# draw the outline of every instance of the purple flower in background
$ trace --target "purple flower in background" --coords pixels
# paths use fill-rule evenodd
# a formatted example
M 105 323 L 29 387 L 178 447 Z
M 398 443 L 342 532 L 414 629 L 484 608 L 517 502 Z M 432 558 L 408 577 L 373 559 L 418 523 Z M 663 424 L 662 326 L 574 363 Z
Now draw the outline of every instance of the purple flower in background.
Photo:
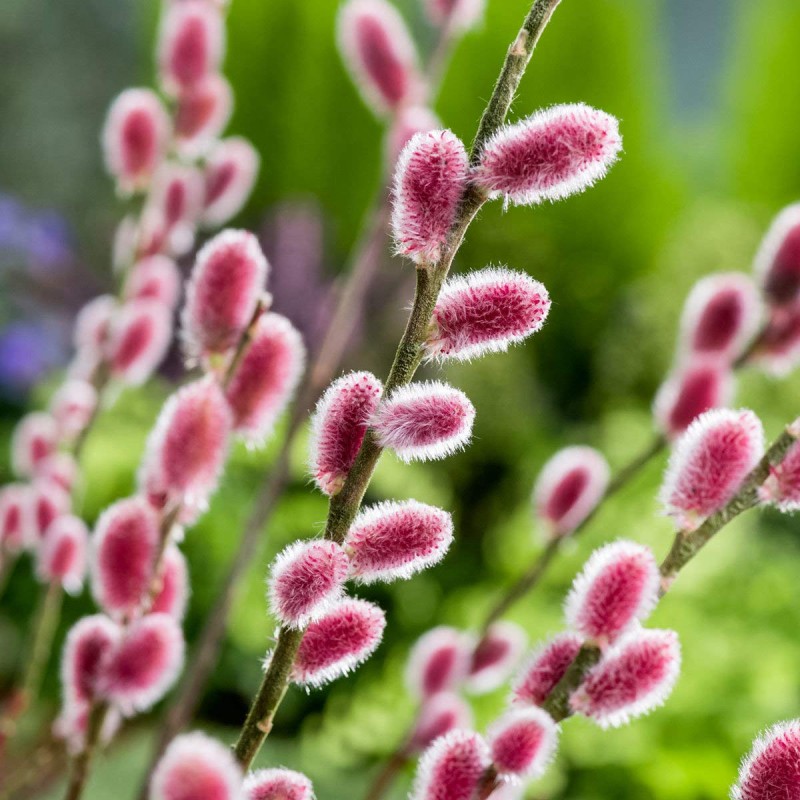
M 20 400 L 47 372 L 64 363 L 68 354 L 66 344 L 68 340 L 59 326 L 42 321 L 16 321 L 4 325 L 0 330 L 0 393 L 13 400 Z

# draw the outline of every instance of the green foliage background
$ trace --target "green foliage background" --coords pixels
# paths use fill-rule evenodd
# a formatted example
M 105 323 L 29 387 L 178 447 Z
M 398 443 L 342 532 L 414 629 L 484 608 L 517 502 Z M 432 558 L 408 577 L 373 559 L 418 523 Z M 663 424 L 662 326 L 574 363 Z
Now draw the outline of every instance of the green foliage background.
M 585 195 L 535 210 L 488 207 L 471 230 L 457 269 L 502 263 L 528 271 L 547 285 L 555 303 L 546 329 L 522 349 L 443 373 L 470 395 L 478 410 L 474 446 L 444 463 L 406 467 L 385 457 L 368 499 L 416 497 L 454 510 L 459 540 L 443 564 L 411 581 L 363 592 L 387 608 L 391 624 L 379 653 L 354 675 L 310 696 L 291 691 L 260 762 L 304 768 L 314 780 L 321 800 L 358 797 L 378 760 L 394 746 L 414 713 L 402 685 L 402 662 L 413 639 L 437 621 L 470 626 L 540 547 L 529 509 L 530 488 L 543 461 L 556 448 L 576 441 L 594 444 L 618 467 L 650 441 L 650 399 L 671 361 L 676 324 L 685 293 L 698 277 L 715 270 L 747 270 L 759 237 L 771 215 L 800 191 L 798 50 L 800 11 L 795 0 L 709 3 L 710 25 L 725 28 L 717 60 L 705 58 L 692 26 L 670 27 L 677 3 L 655 0 L 564 0 L 538 49 L 514 106 L 515 117 L 554 102 L 583 100 L 621 117 L 626 153 L 607 179 Z M 686 662 L 679 685 L 665 709 L 618 731 L 601 732 L 581 719 L 567 723 L 558 760 L 545 779 L 528 790 L 531 798 L 699 800 L 724 796 L 754 735 L 767 724 L 799 715 L 800 699 L 800 545 L 797 520 L 767 512 L 734 523 L 686 572 L 652 621 L 679 630 Z M 96 138 L 107 102 L 123 86 L 152 80 L 151 42 L 157 11 L 155 0 L 5 0 L 0 9 L 0 172 L 4 189 L 61 210 L 78 230 L 81 251 L 102 276 L 107 269 L 110 236 L 119 211 L 101 167 Z M 238 99 L 231 130 L 253 139 L 264 160 L 259 185 L 240 224 L 258 226 L 264 210 L 285 199 L 315 197 L 327 218 L 327 264 L 332 275 L 342 268 L 380 171 L 381 130 L 354 92 L 335 51 L 333 0 L 235 0 L 230 11 L 227 68 Z M 240 590 L 224 653 L 198 722 L 229 738 L 259 680 L 259 667 L 274 627 L 265 610 L 263 579 L 267 562 L 286 542 L 318 532 L 326 504 L 307 485 L 302 442 L 295 453 L 292 485 Z M 559 629 L 561 597 L 592 546 L 625 536 L 666 551 L 671 532 L 654 499 L 664 463 L 656 463 L 598 515 L 586 537 L 562 558 L 540 591 L 513 610 L 534 641 Z M 237 454 L 211 511 L 186 538 L 194 583 L 186 634 L 194 637 L 230 555 L 256 487 L 270 467 L 271 450 Z M 143 441 L 169 386 L 160 383 L 126 395 L 98 426 L 86 454 L 87 487 L 83 511 L 90 520 L 109 502 L 130 492 Z M 465 39 L 454 56 L 437 108 L 445 124 L 469 141 L 502 57 L 527 6 L 526 0 L 490 0 L 485 24 Z M 136 725 L 101 762 L 87 798 L 132 798 L 155 716 Z M 741 378 L 738 402 L 758 410 L 771 437 L 800 411 L 798 376 L 779 382 L 750 371 Z M 7 681 L 24 640 L 35 592 L 28 568 L 19 567 L 0 608 L 0 670 Z M 375 321 L 380 333 L 348 355 L 348 365 L 387 371 L 389 342 L 399 334 L 403 299 Z M 681 57 L 691 45 L 708 92 L 701 109 L 682 109 L 676 83 Z M 400 0 L 400 6 L 424 49 L 433 39 L 415 0 Z M 475 702 L 480 725 L 490 721 L 505 701 L 502 691 Z M 57 697 L 56 657 L 37 716 L 47 718 Z M 92 607 L 86 595 L 67 603 L 65 625 Z M 410 273 L 409 265 L 387 259 L 386 271 Z

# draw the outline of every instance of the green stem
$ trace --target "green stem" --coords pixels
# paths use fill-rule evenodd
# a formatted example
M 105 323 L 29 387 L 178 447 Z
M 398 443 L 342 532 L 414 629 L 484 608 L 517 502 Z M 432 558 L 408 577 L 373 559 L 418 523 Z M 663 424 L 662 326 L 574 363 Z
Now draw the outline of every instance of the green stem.
M 95 703 L 90 710 L 85 744 L 82 750 L 73 758 L 71 767 L 69 780 L 64 800 L 80 800 L 87 784 L 91 764 L 97 749 L 108 709 L 107 704 Z
M 671 549 L 660 566 L 662 578 L 661 597 L 666 593 L 679 573 L 700 551 L 717 534 L 734 518 L 759 504 L 759 490 L 769 476 L 772 468 L 781 462 L 791 447 L 800 437 L 800 427 L 795 423 L 787 428 L 770 446 L 760 461 L 744 480 L 735 496 L 717 512 L 707 518 L 700 526 L 693 530 L 681 530 L 676 533 Z M 565 675 L 552 691 L 543 706 L 557 722 L 572 714 L 568 698 L 582 683 L 588 671 L 596 664 L 600 657 L 600 650 L 594 645 L 586 644 L 581 649 Z
M 385 395 L 410 382 L 422 358 L 422 349 L 439 292 L 470 224 L 488 197 L 476 186 L 469 186 L 462 197 L 456 219 L 449 233 L 441 260 L 435 268 L 424 265 L 417 269 L 417 283 L 414 303 L 384 388 Z M 253 702 L 234 748 L 235 756 L 241 765 L 248 769 L 271 729 L 275 715 L 288 686 L 295 657 L 303 635 L 302 631 L 281 628 L 260 688 Z M 476 164 L 484 144 L 503 124 L 517 88 L 540 35 L 560 0 L 535 0 L 516 39 L 508 51 L 502 68 L 472 145 L 471 161 Z M 343 540 L 358 510 L 382 451 L 371 431 L 367 431 L 358 454 L 341 491 L 331 498 L 325 532 L 326 538 L 339 542 Z

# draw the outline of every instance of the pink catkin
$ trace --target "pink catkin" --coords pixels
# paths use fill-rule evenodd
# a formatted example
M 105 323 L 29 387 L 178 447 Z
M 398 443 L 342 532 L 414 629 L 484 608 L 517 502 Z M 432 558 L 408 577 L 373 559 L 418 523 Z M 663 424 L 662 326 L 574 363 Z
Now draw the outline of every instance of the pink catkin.
M 192 732 L 173 739 L 156 767 L 152 777 L 149 800 L 242 800 L 242 773 L 229 748 L 204 733 Z
M 50 402 L 50 413 L 56 422 L 59 438 L 65 441 L 71 441 L 86 427 L 95 411 L 98 401 L 98 395 L 96 389 L 86 381 L 74 379 L 68 379 L 58 388 Z
M 209 241 L 198 254 L 187 289 L 187 295 L 182 317 L 182 334 L 187 355 L 194 358 L 213 353 L 223 353 L 233 348 L 251 321 L 265 287 L 269 266 L 254 235 L 246 231 L 226 230 Z
M 792 512 L 800 510 L 800 443 L 794 443 L 779 464 L 771 466 L 769 476 L 760 489 L 760 498 L 765 502 L 771 503 L 784 512 Z
M 515 705 L 542 705 L 550 693 L 564 675 L 572 662 L 578 654 L 583 643 L 582 638 L 573 632 L 564 632 L 554 637 L 533 652 L 520 669 L 512 683 L 512 700 Z
M 492 764 L 488 746 L 480 735 L 468 730 L 456 729 L 437 739 L 425 752 L 420 759 L 413 789 L 410 796 L 412 800 L 470 800 L 474 797 L 485 771 Z
M 410 384 L 394 391 L 390 397 L 382 401 L 371 419 L 371 424 L 382 447 L 392 449 L 399 458 L 404 461 L 441 459 L 466 446 L 471 436 L 475 413 L 475 408 L 463 392 L 441 382 L 430 381 Z
M 38 476 L 59 486 L 66 492 L 71 493 L 78 483 L 80 476 L 80 469 L 74 456 L 66 451 L 57 451 L 41 461 L 37 470 Z
M 230 137 L 216 143 L 209 153 L 206 160 L 204 204 L 201 220 L 206 227 L 218 227 L 226 223 L 242 209 L 253 188 L 258 174 L 260 162 L 259 156 L 252 144 L 242 137 Z
M 172 330 L 172 311 L 160 303 L 150 300 L 134 300 L 124 305 L 112 321 L 109 332 L 108 351 L 110 371 L 115 378 L 128 385 L 137 386 L 145 382 L 152 374 L 164 358 L 170 342 Z
M 732 401 L 735 386 L 732 372 L 726 363 L 715 360 L 702 360 L 690 364 L 667 378 L 660 388 L 654 400 L 653 411 L 656 423 L 668 438 L 674 439 L 684 433 L 695 419 L 709 410 L 726 406 Z
M 439 296 L 433 315 L 431 331 L 425 344 L 427 357 L 442 360 L 466 361 L 488 353 L 505 351 L 510 344 L 518 343 L 540 330 L 548 315 L 550 307 L 549 295 L 544 285 L 525 274 L 502 267 L 485 269 L 450 278 L 445 284 Z
M 448 626 L 439 626 L 427 632 L 417 640 L 410 653 L 406 669 L 406 682 L 410 692 L 417 697 L 426 698 L 444 691 L 455 689 L 464 681 L 469 672 L 473 649 L 473 643 L 469 637 L 462 632 Z
M 232 111 L 233 97 L 230 85 L 221 75 L 212 74 L 182 92 L 178 99 L 175 114 L 175 133 L 178 148 L 181 154 L 190 158 L 205 154 L 214 143 L 227 124 Z
M 420 266 L 430 266 L 438 263 L 467 181 L 468 173 L 468 159 L 463 143 L 450 130 L 438 130 L 417 134 L 407 143 L 399 157 L 395 170 L 393 197 L 392 226 L 397 252 L 410 258 Z
M 680 669 L 680 649 L 677 634 L 671 630 L 641 629 L 621 639 L 587 675 L 582 685 L 570 698 L 572 709 L 590 718 L 602 728 L 617 727 L 651 711 L 665 702 L 676 682 Z
M 615 640 L 622 634 L 651 614 L 657 602 L 660 583 L 660 575 L 657 562 L 650 548 L 630 541 L 620 540 L 596 549 L 588 560 L 583 570 L 575 579 L 565 605 L 565 614 L 568 625 L 583 636 L 603 646 Z
M 173 544 L 169 544 L 163 558 L 160 578 L 161 584 L 148 610 L 153 613 L 165 613 L 180 621 L 184 618 L 189 592 L 189 581 L 188 566 L 185 558 L 179 548 Z
M 680 528 L 693 528 L 703 519 L 721 508 L 734 496 L 747 474 L 756 466 L 764 451 L 764 435 L 760 420 L 752 411 L 719 409 L 707 412 L 696 419 L 675 445 L 665 475 L 660 494 L 666 513 L 672 516 Z
M 65 590 L 72 594 L 77 594 L 82 587 L 86 571 L 89 541 L 89 534 L 85 524 L 80 518 L 72 515 L 62 515 L 54 520 L 47 529 L 47 534 L 38 553 L 37 566 L 37 574 L 40 580 L 48 583 L 56 581 L 62 585 Z
M 360 448 L 371 417 L 378 406 L 382 391 L 382 383 L 369 372 L 356 372 L 343 376 L 330 385 L 318 403 L 311 422 L 310 456 L 309 461 L 311 472 L 319 489 L 327 495 L 334 495 L 340 490 Z
M 164 157 L 170 128 L 168 115 L 157 95 L 148 89 L 127 89 L 117 97 L 109 110 L 102 136 L 107 170 L 116 179 L 120 190 L 127 193 L 139 191 L 147 187 L 156 168 Z
M 270 606 L 273 614 L 282 624 L 300 628 L 328 611 L 341 597 L 349 566 L 347 555 L 339 544 L 325 540 L 310 541 L 297 541 L 283 550 L 277 557 L 270 570 L 269 589 Z
M 87 303 L 79 310 L 75 322 L 73 336 L 73 342 L 77 352 L 96 359 L 104 355 L 106 343 L 112 319 L 118 311 L 118 305 L 116 299 L 110 295 L 100 295 Z
M 142 299 L 155 301 L 173 310 L 177 305 L 181 290 L 181 276 L 177 266 L 173 260 L 161 254 L 157 254 L 142 259 L 135 263 L 131 269 L 125 285 L 125 296 L 130 299 Z
M 146 615 L 135 621 L 128 627 L 119 643 L 114 649 L 100 680 L 99 691 L 126 716 L 146 710 L 161 698 L 175 681 L 183 664 L 184 642 L 180 626 L 171 615 L 160 613 Z
M 140 608 L 151 584 L 159 536 L 159 517 L 143 498 L 135 497 L 115 502 L 101 515 L 96 525 L 92 542 L 92 555 L 91 574 L 93 594 L 99 606 L 110 615 L 117 617 L 130 616 Z
M 522 628 L 514 623 L 500 620 L 490 625 L 481 637 L 472 653 L 467 681 L 467 689 L 474 694 L 483 694 L 499 688 L 507 679 L 516 666 L 527 644 L 527 636 Z
M 708 276 L 698 281 L 692 289 L 685 303 L 681 323 L 681 346 L 685 357 L 713 357 L 729 364 L 739 355 L 754 334 L 759 322 L 760 304 L 756 288 L 748 277 L 740 273 L 721 273 Z
M 186 0 L 186 2 L 174 3 L 167 7 L 161 23 L 158 57 L 162 83 L 169 92 L 177 94 L 195 86 L 210 74 L 216 72 L 220 64 L 224 48 L 224 31 L 222 18 L 219 11 L 202 0 Z
M 31 477 L 35 475 L 38 465 L 55 451 L 58 443 L 58 425 L 56 419 L 50 414 L 43 412 L 30 412 L 23 417 L 16 426 L 12 435 L 11 450 L 12 467 L 16 475 L 20 477 Z
M 793 204 L 783 209 L 773 221 L 760 246 L 755 258 L 754 271 L 760 282 L 767 301 L 774 306 L 782 306 L 791 305 L 800 298 L 800 204 Z
M 419 710 L 413 731 L 408 743 L 408 751 L 415 753 L 423 751 L 434 741 L 454 729 L 471 727 L 473 723 L 473 715 L 471 706 L 458 693 L 445 691 L 425 698 Z
M 30 486 L 23 484 L 8 484 L 0 488 L 0 550 L 9 553 L 19 553 L 29 542 L 26 522 L 27 510 L 30 506 Z
M 249 345 L 231 377 L 225 391 L 226 397 L 233 414 L 234 431 L 245 438 L 251 444 L 262 444 L 272 432 L 279 415 L 283 412 L 295 391 L 303 371 L 305 363 L 305 348 L 300 334 L 285 317 L 274 313 L 268 313 L 261 316 L 254 327 Z
M 160 248 L 176 257 L 186 254 L 194 243 L 196 225 L 201 211 L 204 197 L 204 178 L 198 169 L 168 162 L 155 173 L 148 200 L 149 210 L 160 220 L 164 230 L 159 235 L 163 237 L 164 243 Z
M 762 733 L 756 740 L 751 751 L 742 762 L 737 783 L 731 790 L 731 800 L 795 800 L 800 794 L 800 721 L 794 720 L 788 722 L 777 724 Z
M 762 369 L 778 377 L 786 376 L 800 361 L 800 300 L 791 305 L 770 308 L 768 321 L 759 339 L 758 347 L 754 350 L 753 359 Z
M 609 481 L 610 472 L 607 462 L 600 452 L 587 446 L 572 446 L 560 450 L 545 463 L 538 477 L 534 489 L 533 498 L 537 516 L 545 523 L 552 536 L 564 536 L 570 534 L 587 519 L 604 495 Z
M 347 535 L 344 545 L 350 556 L 351 576 L 361 583 L 370 583 L 380 580 L 388 581 L 400 578 L 409 578 L 413 574 L 433 565 L 443 558 L 453 540 L 453 527 L 450 514 L 438 508 L 411 500 L 400 503 L 388 501 L 367 508 L 356 517 Z
M 380 643 L 386 623 L 384 612 L 377 606 L 364 600 L 346 598 L 334 606 L 323 616 L 309 625 L 298 650 L 292 677 L 295 683 L 313 687 L 319 687 L 351 671 L 370 656 Z
M 78 703 L 89 704 L 97 695 L 99 682 L 106 669 L 114 649 L 119 641 L 122 632 L 120 627 L 105 615 L 98 614 L 81 618 L 69 631 L 64 648 L 61 669 L 62 688 L 65 705 Z
M 343 7 L 339 15 L 338 32 L 339 49 L 356 85 L 367 105 L 379 114 L 395 111 L 403 105 L 418 99 L 421 94 L 421 80 L 418 73 L 417 56 L 413 41 L 400 14 L 392 5 L 384 0 L 350 0 Z
M 149 440 L 140 476 L 140 485 L 155 504 L 176 502 L 203 510 L 215 489 L 227 455 L 231 425 L 231 415 L 221 388 L 213 378 L 207 377 L 185 386 L 173 394 L 164 405 Z
M 547 200 L 555 201 L 586 189 L 604 176 L 619 154 L 622 145 L 616 118 L 583 104 L 553 106 L 515 124 L 505 126 L 484 145 L 474 176 L 475 183 L 493 196 L 502 196 L 517 205 L 531 205 Z
M 69 493 L 59 484 L 43 477 L 39 477 L 31 484 L 25 516 L 26 539 L 34 549 L 43 542 L 48 532 L 50 526 L 56 519 L 70 510 L 71 500 Z
M 488 733 L 489 744 L 493 765 L 499 774 L 508 778 L 520 778 L 533 779 L 539 777 L 544 773 L 556 750 L 558 739 L 558 727 L 551 717 L 542 709 L 535 707 L 514 709 L 507 712 L 492 725 Z
M 282 768 L 259 769 L 249 774 L 244 782 L 243 800 L 313 800 L 314 794 L 311 781 L 303 774 L 293 770 Z
M 475 27 L 480 21 L 483 15 L 485 6 L 485 0 L 425 0 L 425 9 L 431 22 L 438 27 L 465 30 Z

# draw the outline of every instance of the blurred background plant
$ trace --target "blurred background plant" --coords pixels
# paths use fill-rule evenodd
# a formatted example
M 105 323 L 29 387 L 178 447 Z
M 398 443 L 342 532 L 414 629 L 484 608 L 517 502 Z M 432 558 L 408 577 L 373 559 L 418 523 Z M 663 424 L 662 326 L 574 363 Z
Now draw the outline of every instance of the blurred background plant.
M 455 267 L 478 269 L 490 260 L 528 271 L 548 287 L 555 305 L 535 344 L 464 368 L 447 367 L 448 380 L 466 391 L 478 409 L 474 446 L 442 465 L 403 467 L 388 456 L 379 468 L 368 498 L 412 497 L 454 510 L 457 542 L 443 564 L 406 582 L 362 592 L 385 607 L 393 622 L 377 655 L 353 676 L 311 696 L 290 692 L 260 761 L 305 770 L 323 800 L 359 796 L 374 763 L 394 747 L 413 715 L 400 677 L 409 645 L 436 621 L 468 628 L 541 546 L 530 513 L 530 490 L 540 466 L 558 447 L 579 442 L 596 446 L 618 467 L 651 439 L 650 399 L 669 367 L 682 300 L 697 278 L 716 270 L 748 270 L 758 241 L 773 213 L 800 195 L 798 56 L 800 10 L 794 0 L 670 0 L 564 0 L 533 61 L 514 108 L 519 116 L 550 103 L 581 100 L 621 117 L 626 153 L 606 181 L 567 204 L 507 211 L 487 205 L 462 250 Z M 123 87 L 151 81 L 156 0 L 6 0 L 0 6 L 0 237 L 0 452 L 21 412 L 46 402 L 56 369 L 66 362 L 68 334 L 76 308 L 110 283 L 110 243 L 120 209 L 103 171 L 98 141 L 106 106 Z M 755 730 L 799 713 L 800 611 L 796 576 L 800 563 L 796 519 L 768 512 L 740 519 L 687 573 L 652 623 L 678 629 L 684 646 L 684 675 L 666 709 L 629 727 L 604 734 L 580 720 L 567 727 L 557 763 L 531 797 L 707 798 L 724 796 Z M 229 13 L 226 69 L 238 100 L 230 131 L 250 138 L 263 158 L 259 183 L 239 223 L 260 232 L 274 267 L 275 309 L 291 318 L 312 342 L 324 325 L 331 293 L 378 177 L 382 145 L 379 126 L 357 96 L 338 57 L 334 35 L 335 4 L 327 0 L 235 0 Z M 325 513 L 324 499 L 308 491 L 303 440 L 295 451 L 292 484 L 239 592 L 222 659 L 201 709 L 201 722 L 228 738 L 244 716 L 274 624 L 266 612 L 263 581 L 267 563 L 287 542 L 316 533 Z M 661 555 L 671 539 L 669 522 L 657 517 L 658 461 L 599 513 L 584 538 L 561 560 L 544 585 L 510 614 L 536 640 L 559 628 L 560 598 L 591 548 L 619 535 L 649 544 Z M 105 505 L 130 491 L 145 437 L 170 386 L 170 375 L 130 393 L 100 421 L 84 455 L 87 480 L 82 512 L 91 522 Z M 190 642 L 199 627 L 247 513 L 250 498 L 274 454 L 237 451 L 216 502 L 185 543 L 194 586 L 185 631 Z M 485 22 L 458 45 L 436 111 L 458 135 L 469 136 L 494 80 L 498 62 L 527 5 L 523 0 L 489 0 Z M 412 269 L 388 257 L 365 313 L 369 337 L 355 336 L 346 365 L 383 373 L 410 295 Z M 99 764 L 89 798 L 133 796 L 149 750 L 152 716 L 127 733 Z M 0 607 L 0 683 L 8 681 L 27 626 L 35 588 L 28 569 L 16 569 Z M 780 383 L 748 369 L 736 400 L 757 410 L 771 436 L 798 412 L 799 376 Z M 434 42 L 417 0 L 396 0 L 420 42 Z M 496 716 L 504 700 L 501 691 L 477 700 L 478 725 Z M 57 663 L 52 658 L 39 717 L 57 702 Z M 92 607 L 85 595 L 66 606 L 64 628 Z

